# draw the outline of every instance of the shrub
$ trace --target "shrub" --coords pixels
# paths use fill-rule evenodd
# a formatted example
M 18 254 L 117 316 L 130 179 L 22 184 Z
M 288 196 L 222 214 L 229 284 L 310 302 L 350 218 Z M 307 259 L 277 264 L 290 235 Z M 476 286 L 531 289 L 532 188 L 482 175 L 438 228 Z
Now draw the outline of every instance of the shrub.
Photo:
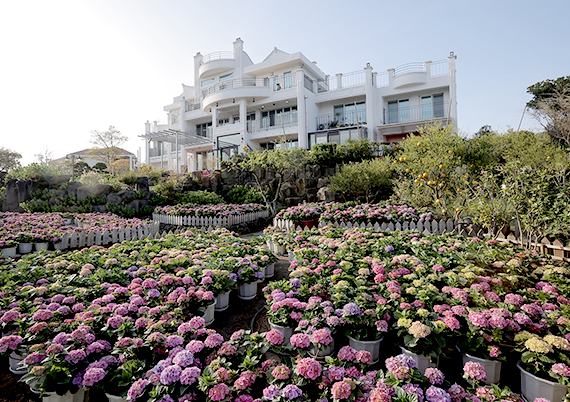
M 330 190 L 341 195 L 345 200 L 356 199 L 364 196 L 367 203 L 373 202 L 388 198 L 392 192 L 392 185 L 390 169 L 390 161 L 387 159 L 374 159 L 351 164 L 343 165 L 340 172 L 330 177 Z
M 44 179 L 47 177 L 55 176 L 63 174 L 69 174 L 68 170 L 71 169 L 64 166 L 56 166 L 46 165 L 35 163 L 33 163 L 27 166 L 18 167 L 11 170 L 6 176 L 6 180 L 15 179 L 30 179 L 34 180 Z
M 263 197 L 259 190 L 259 189 L 252 187 L 238 184 L 233 186 L 228 192 L 227 197 L 230 203 L 239 204 L 259 203 L 263 203 Z
M 176 203 L 186 204 L 190 203 L 194 204 L 205 205 L 221 204 L 224 203 L 224 199 L 219 195 L 213 192 L 207 191 L 191 191 L 187 192 L 182 192 Z
M 116 176 L 117 180 L 122 183 L 126 184 L 131 190 L 137 183 L 139 175 L 134 171 L 131 171 L 127 170 L 120 173 Z

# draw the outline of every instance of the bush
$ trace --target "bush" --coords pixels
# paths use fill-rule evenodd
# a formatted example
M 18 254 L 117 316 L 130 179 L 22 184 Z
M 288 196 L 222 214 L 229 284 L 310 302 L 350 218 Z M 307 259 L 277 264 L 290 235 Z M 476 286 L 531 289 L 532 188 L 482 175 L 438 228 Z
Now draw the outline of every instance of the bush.
M 321 144 L 317 144 L 311 148 L 310 154 L 311 156 L 311 162 L 325 168 L 331 167 L 335 167 L 343 157 L 339 158 L 337 151 L 337 147 L 335 143 L 323 143 Z
M 128 171 L 128 170 L 120 173 L 116 176 L 117 180 L 122 183 L 126 184 L 131 190 L 137 183 L 139 175 L 134 171 Z
M 227 197 L 230 203 L 237 204 L 262 203 L 264 203 L 263 196 L 257 188 L 252 187 L 238 184 L 233 186 L 228 192 Z
M 36 163 L 33 163 L 27 166 L 14 168 L 8 173 L 5 180 L 16 179 L 30 179 L 35 180 L 44 179 L 48 177 L 60 175 L 65 174 L 69 174 L 68 169 L 69 171 L 70 167 L 62 166 L 53 166 L 40 164 Z
M 362 161 L 362 162 L 343 165 L 340 172 L 330 177 L 330 190 L 338 194 L 341 194 L 345 200 L 353 200 L 363 197 L 367 203 L 377 202 L 377 201 L 388 198 L 392 193 L 392 185 L 390 169 L 390 161 L 387 159 L 372 159 L 374 160 Z
M 203 205 L 209 205 L 220 204 L 224 203 L 224 199 L 219 195 L 215 193 L 207 191 L 190 191 L 182 193 L 177 201 L 177 204 L 187 204 L 189 203 Z

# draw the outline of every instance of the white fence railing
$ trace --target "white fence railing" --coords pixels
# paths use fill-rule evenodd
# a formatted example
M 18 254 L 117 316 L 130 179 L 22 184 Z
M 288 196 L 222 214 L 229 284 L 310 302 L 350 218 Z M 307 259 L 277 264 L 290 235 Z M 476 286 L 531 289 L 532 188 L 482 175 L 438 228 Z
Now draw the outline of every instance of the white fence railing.
M 54 247 L 58 250 L 63 250 L 87 247 L 95 245 L 106 246 L 110 244 L 118 243 L 124 241 L 145 239 L 148 238 L 154 238 L 159 231 L 159 224 L 155 222 L 150 224 L 131 228 L 124 228 L 111 230 L 83 232 L 74 231 L 70 233 L 65 233 L 60 242 L 54 243 Z
M 227 217 L 206 217 L 184 216 L 178 216 L 153 213 L 153 219 L 155 222 L 172 225 L 200 227 L 228 227 L 243 223 L 255 221 L 260 218 L 267 218 L 269 215 L 269 210 L 253 212 L 243 214 L 226 216 Z

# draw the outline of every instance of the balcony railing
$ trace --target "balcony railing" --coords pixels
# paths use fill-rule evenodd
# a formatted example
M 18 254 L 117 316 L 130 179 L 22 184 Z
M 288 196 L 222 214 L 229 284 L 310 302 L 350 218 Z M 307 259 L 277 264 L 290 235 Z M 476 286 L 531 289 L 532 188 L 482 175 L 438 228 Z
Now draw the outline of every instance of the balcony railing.
M 204 98 L 209 95 L 222 91 L 233 88 L 244 87 L 267 87 L 267 84 L 264 84 L 264 79 L 242 78 L 238 78 L 236 79 L 230 79 L 222 81 L 205 88 L 202 92 Z
M 397 110 L 383 110 L 383 118 L 384 124 L 401 124 L 413 122 L 426 121 L 434 119 L 443 119 L 448 117 L 448 110 L 449 102 L 430 105 L 424 105 L 400 108 Z
M 316 117 L 316 131 L 319 131 L 338 127 L 357 126 L 356 111 L 346 111 L 340 115 L 332 114 L 320 115 Z M 366 114 L 365 110 L 358 110 L 358 124 L 366 124 Z
M 149 151 L 149 157 L 157 157 L 163 155 L 163 152 L 161 148 L 150 148 Z
M 436 77 L 449 75 L 449 63 L 447 59 L 442 60 L 436 61 L 431 63 L 431 77 Z
M 185 111 L 187 112 L 195 110 L 199 110 L 201 108 L 201 104 L 199 100 L 197 100 L 194 98 L 186 100 L 185 105 Z
M 389 74 L 386 70 L 385 72 L 379 73 L 375 75 L 375 84 L 377 88 L 379 88 L 389 86 Z
M 422 62 L 413 62 L 415 63 L 410 63 L 399 66 L 394 69 L 393 76 L 395 77 L 403 74 L 415 72 L 425 72 L 426 70 L 426 64 Z
M 234 59 L 234 55 L 233 52 L 229 51 L 220 51 L 218 52 L 214 52 L 203 56 L 201 63 L 201 64 L 205 64 L 212 61 L 221 60 L 228 60 Z
M 270 122 L 267 120 L 263 120 L 257 121 L 255 120 L 247 122 L 247 133 L 253 133 L 267 131 L 277 130 L 281 130 L 285 129 L 289 127 L 295 127 L 298 125 L 297 116 L 296 114 L 290 117 L 284 116 L 282 119 L 276 116 L 274 124 L 270 126 Z

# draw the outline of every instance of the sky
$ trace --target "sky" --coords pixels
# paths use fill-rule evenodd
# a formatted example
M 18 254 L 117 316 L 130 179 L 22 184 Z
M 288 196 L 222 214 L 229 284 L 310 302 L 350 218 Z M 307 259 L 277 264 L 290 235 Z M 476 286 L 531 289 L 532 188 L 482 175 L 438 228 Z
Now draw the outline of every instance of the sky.
M 244 49 L 255 63 L 262 61 L 275 47 L 290 53 L 300 51 L 329 75 L 361 70 L 368 62 L 379 73 L 406 63 L 445 59 L 452 52 L 456 54 L 458 118 L 458 128 L 465 135 L 473 134 L 486 124 L 501 132 L 518 127 L 525 105 L 532 98 L 525 89 L 536 82 L 570 75 L 569 25 L 570 1 L 566 0 L 411 0 L 389 1 L 382 0 L 352 1 L 323 0 L 281 2 L 250 0 L 195 1 L 191 0 L 0 0 L 0 146 L 22 153 L 22 165 L 37 161 L 36 154 L 51 153 L 54 159 L 90 147 L 91 131 L 105 131 L 111 124 L 130 139 L 122 147 L 136 154 L 144 145 L 141 135 L 146 121 L 167 120 L 163 107 L 182 92 L 182 83 L 193 84 L 193 57 L 198 52 L 205 54 L 234 49 L 232 44 L 239 36 L 244 42 Z M 520 129 L 540 131 L 538 123 L 526 113 Z

